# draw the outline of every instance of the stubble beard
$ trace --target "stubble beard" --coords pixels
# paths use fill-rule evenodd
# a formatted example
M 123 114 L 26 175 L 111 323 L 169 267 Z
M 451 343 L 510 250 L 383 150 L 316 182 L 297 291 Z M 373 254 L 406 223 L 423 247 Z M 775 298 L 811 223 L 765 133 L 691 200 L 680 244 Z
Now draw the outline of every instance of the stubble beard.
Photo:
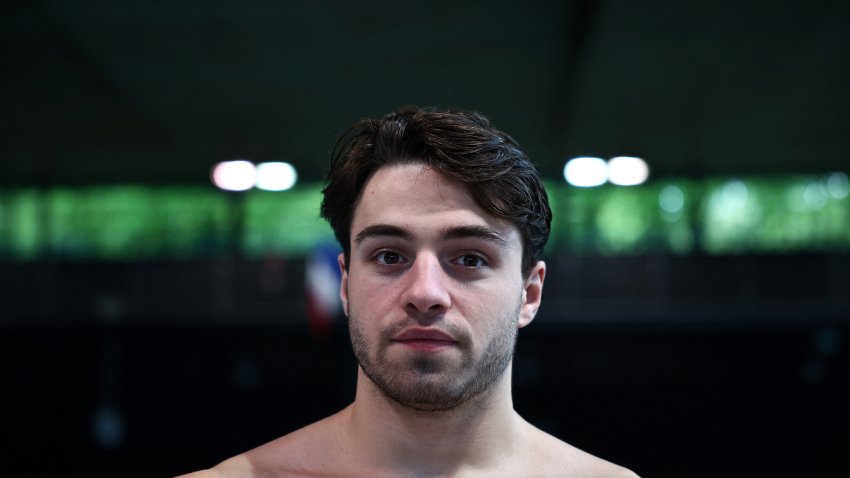
M 353 350 L 361 369 L 383 395 L 405 407 L 422 412 L 440 412 L 454 410 L 487 392 L 501 379 L 512 360 L 516 342 L 519 305 L 512 315 L 499 318 L 502 326 L 492 332 L 480 357 L 470 357 L 471 344 L 465 331 L 450 327 L 444 329 L 457 339 L 463 358 L 456 364 L 443 357 L 423 353 L 403 362 L 388 360 L 387 349 L 394 335 L 407 327 L 421 325 L 411 317 L 380 332 L 377 348 L 371 345 L 360 325 L 360 320 L 352 313 L 348 320 Z

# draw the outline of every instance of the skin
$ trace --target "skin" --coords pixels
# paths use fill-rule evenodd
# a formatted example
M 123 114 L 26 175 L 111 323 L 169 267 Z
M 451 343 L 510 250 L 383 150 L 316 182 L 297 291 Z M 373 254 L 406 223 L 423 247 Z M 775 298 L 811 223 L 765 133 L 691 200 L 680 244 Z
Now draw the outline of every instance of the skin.
M 391 477 L 514 477 L 519 476 L 586 477 L 636 477 L 632 472 L 586 453 L 531 426 L 514 411 L 511 396 L 511 361 L 516 330 L 531 323 L 540 305 L 546 266 L 542 261 L 534 265 L 526 278 L 521 273 L 522 239 L 516 227 L 500 221 L 481 210 L 464 188 L 418 163 L 383 167 L 366 184 L 353 216 L 350 265 L 339 259 L 342 272 L 341 294 L 359 363 L 355 402 L 338 413 L 222 463 L 212 469 L 183 476 L 194 478 L 223 477 L 325 477 L 348 476 Z M 422 339 L 421 331 L 443 331 L 439 341 Z

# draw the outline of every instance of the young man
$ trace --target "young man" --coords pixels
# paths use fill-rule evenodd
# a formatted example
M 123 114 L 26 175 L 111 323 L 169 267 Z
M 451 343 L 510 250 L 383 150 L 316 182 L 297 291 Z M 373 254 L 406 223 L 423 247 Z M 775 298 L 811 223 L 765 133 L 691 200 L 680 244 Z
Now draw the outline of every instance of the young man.
M 530 425 L 513 410 L 511 391 L 511 365 L 518 329 L 531 323 L 540 306 L 546 266 L 539 258 L 550 233 L 551 211 L 536 169 L 514 141 L 476 113 L 408 109 L 356 123 L 338 142 L 327 179 L 322 208 L 344 250 L 338 259 L 342 274 L 341 295 L 359 368 L 355 400 L 349 407 L 327 418 L 189 477 L 361 476 L 366 477 L 524 477 L 634 477 L 632 472 L 579 450 Z

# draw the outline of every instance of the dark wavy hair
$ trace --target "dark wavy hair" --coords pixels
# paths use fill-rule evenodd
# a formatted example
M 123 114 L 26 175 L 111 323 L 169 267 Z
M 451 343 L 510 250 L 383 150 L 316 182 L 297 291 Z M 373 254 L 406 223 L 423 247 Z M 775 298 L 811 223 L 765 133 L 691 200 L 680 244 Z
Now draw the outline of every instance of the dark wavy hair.
M 495 128 L 483 115 L 470 112 L 407 107 L 376 119 L 361 119 L 340 137 L 333 151 L 324 189 L 321 214 L 330 224 L 344 252 L 346 266 L 350 256 L 350 231 L 355 207 L 365 184 L 374 172 L 385 166 L 408 163 L 422 163 L 449 179 L 464 185 L 478 205 L 491 215 L 514 225 L 519 229 L 523 240 L 522 273 L 526 278 L 532 266 L 540 259 L 549 235 L 552 215 L 547 196 L 537 170 L 528 157 L 511 137 Z

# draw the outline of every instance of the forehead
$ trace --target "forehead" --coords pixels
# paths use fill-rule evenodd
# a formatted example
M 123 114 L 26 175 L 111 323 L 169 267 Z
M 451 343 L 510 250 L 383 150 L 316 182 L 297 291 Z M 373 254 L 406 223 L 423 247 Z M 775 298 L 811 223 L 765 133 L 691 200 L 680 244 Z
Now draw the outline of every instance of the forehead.
M 478 205 L 464 185 L 450 180 L 421 163 L 408 163 L 383 167 L 377 170 L 367 182 L 356 204 L 352 221 L 352 237 L 365 227 L 376 224 L 391 224 L 411 229 L 438 228 L 468 225 L 489 227 L 508 240 L 513 239 L 519 243 L 519 233 L 516 227 L 491 215 Z

